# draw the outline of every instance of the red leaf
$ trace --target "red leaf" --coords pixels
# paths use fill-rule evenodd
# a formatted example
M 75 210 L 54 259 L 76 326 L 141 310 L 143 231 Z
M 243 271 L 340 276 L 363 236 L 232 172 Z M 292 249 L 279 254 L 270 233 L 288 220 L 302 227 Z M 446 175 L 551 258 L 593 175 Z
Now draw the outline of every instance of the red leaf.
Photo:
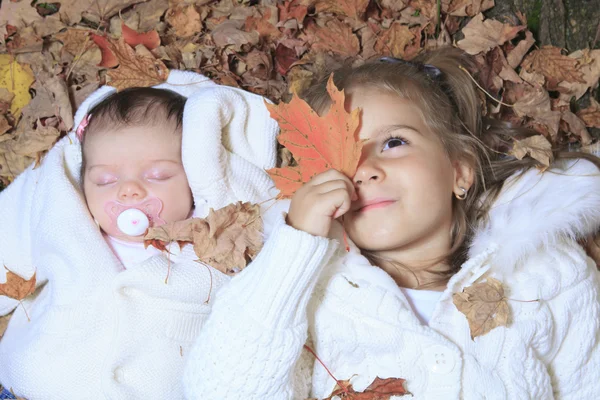
M 289 104 L 282 103 L 278 105 L 267 104 L 271 117 L 278 121 L 282 132 L 277 139 L 281 144 L 289 149 L 298 163 L 297 167 L 274 168 L 267 171 L 275 182 L 277 188 L 281 191 L 279 197 L 284 198 L 290 197 L 301 185 L 309 180 L 314 176 L 329 169 L 336 169 L 350 177 L 354 175 L 361 155 L 362 143 L 358 138 L 359 116 L 360 110 L 356 109 L 349 113 L 345 109 L 345 99 L 344 92 L 337 89 L 334 84 L 331 76 L 326 87 L 331 98 L 331 106 L 327 114 L 321 117 L 304 101 L 294 94 Z
M 101 61 L 98 65 L 99 67 L 110 68 L 116 67 L 119 63 L 118 59 L 114 54 L 109 48 L 109 43 L 106 37 L 102 36 L 92 33 L 91 37 L 94 43 L 100 48 L 102 57 Z
M 158 48 L 160 45 L 160 38 L 157 32 L 154 30 L 143 33 L 139 33 L 136 31 L 130 28 L 122 21 L 122 36 L 127 44 L 134 47 L 140 44 L 144 45 L 148 50 L 152 50 Z
M 288 47 L 280 43 L 277 46 L 275 50 L 275 63 L 277 72 L 282 75 L 286 74 L 294 63 L 298 61 L 298 57 L 295 50 Z

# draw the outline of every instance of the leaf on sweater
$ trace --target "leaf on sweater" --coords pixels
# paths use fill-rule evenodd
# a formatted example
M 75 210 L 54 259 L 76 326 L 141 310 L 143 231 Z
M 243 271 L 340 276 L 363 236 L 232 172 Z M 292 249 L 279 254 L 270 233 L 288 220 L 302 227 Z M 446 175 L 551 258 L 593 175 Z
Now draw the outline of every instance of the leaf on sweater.
M 144 247 L 152 246 L 161 251 L 167 251 L 167 245 L 173 242 L 177 242 L 181 250 L 184 245 L 193 242 L 193 233 L 194 219 L 190 218 L 185 220 L 172 222 L 155 227 L 149 228 L 148 231 L 144 237 Z
M 248 262 L 255 258 L 263 246 L 262 219 L 260 215 L 260 208 L 257 204 L 237 202 L 217 210 L 211 209 L 206 219 L 194 219 L 193 236 L 194 250 L 200 261 L 211 266 L 228 275 L 232 275 L 245 268 Z
M 289 104 L 281 103 L 277 105 L 266 103 L 272 117 L 280 124 L 281 132 L 277 141 L 290 150 L 298 164 L 297 167 L 274 168 L 267 171 L 280 191 L 279 198 L 290 198 L 295 191 L 314 176 L 329 169 L 336 169 L 350 177 L 354 175 L 360 158 L 363 142 L 358 139 L 358 133 L 360 109 L 355 109 L 349 114 L 344 107 L 345 98 L 344 91 L 339 91 L 334 85 L 332 76 L 328 80 L 327 89 L 332 101 L 329 111 L 322 118 L 304 101 L 294 94 Z
M 9 322 L 12 316 L 14 311 L 7 315 L 1 316 L 0 317 L 0 339 L 3 337 L 4 333 L 6 330 Z
M 342 399 L 355 400 L 388 400 L 393 396 L 397 396 L 412 395 L 404 387 L 406 380 L 399 378 L 388 378 L 384 379 L 377 377 L 374 380 L 364 391 L 360 392 L 355 391 L 349 380 L 342 380 L 338 382 L 331 395 L 324 400 Z
M 27 280 L 21 277 L 4 267 L 7 271 L 6 276 L 6 283 L 0 283 L 0 294 L 19 301 L 24 299 L 35 291 L 36 279 L 36 273 L 34 272 L 33 276 Z
M 514 140 L 513 148 L 508 153 L 520 160 L 528 155 L 539 162 L 546 167 L 549 167 L 553 159 L 552 146 L 550 142 L 542 135 L 538 135 L 529 137 L 522 140 Z
M 484 335 L 493 329 L 500 326 L 508 326 L 509 310 L 507 299 L 504 295 L 504 289 L 501 282 L 493 278 L 488 278 L 485 282 L 477 283 L 471 286 L 464 288 L 462 293 L 457 293 L 453 294 L 453 302 L 457 309 L 466 316 L 468 321 L 472 339 L 476 337 Z
M 147 87 L 157 85 L 166 81 L 169 74 L 169 71 L 163 62 L 155 58 L 137 56 L 134 50 L 122 38 L 117 41 L 108 39 L 109 47 L 119 62 L 118 68 L 109 71 L 108 76 L 110 80 L 108 84 L 114 87 L 119 91 L 131 87 Z

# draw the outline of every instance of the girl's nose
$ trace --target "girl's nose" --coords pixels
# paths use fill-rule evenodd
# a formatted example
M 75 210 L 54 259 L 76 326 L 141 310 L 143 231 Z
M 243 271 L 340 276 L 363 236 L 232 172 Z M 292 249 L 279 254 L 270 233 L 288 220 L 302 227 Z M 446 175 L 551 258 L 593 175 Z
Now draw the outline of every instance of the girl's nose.
M 130 180 L 125 182 L 120 186 L 118 194 L 118 199 L 121 201 L 138 201 L 143 199 L 146 197 L 147 193 L 144 187 L 138 181 Z
M 365 159 L 360 163 L 354 176 L 353 181 L 356 187 L 364 186 L 365 184 L 369 184 L 374 182 L 379 181 L 383 178 L 383 171 L 379 168 L 369 159 Z

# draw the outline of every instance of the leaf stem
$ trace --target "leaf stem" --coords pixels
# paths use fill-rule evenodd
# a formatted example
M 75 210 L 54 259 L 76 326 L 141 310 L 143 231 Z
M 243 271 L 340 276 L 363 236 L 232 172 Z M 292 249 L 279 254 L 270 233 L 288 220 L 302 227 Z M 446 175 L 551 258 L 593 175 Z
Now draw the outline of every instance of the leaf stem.
M 312 354 L 315 358 L 324 368 L 330 376 L 334 379 L 337 384 L 344 392 L 344 393 L 349 394 L 349 392 L 345 385 L 342 384 L 332 373 L 327 367 L 324 363 L 317 355 L 309 346 L 305 344 L 303 347 Z
M 22 302 L 22 300 L 19 300 L 19 302 L 23 309 L 28 320 L 28 322 L 31 322 L 31 320 L 27 312 L 26 308 Z

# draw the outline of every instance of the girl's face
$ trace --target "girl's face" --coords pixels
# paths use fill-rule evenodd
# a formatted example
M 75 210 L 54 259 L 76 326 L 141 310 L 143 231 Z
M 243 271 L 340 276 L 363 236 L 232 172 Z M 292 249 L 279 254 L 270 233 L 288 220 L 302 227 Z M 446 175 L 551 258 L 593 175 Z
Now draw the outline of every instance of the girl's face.
M 362 121 L 359 134 L 362 139 L 366 139 L 357 171 L 353 179 L 359 199 L 353 203 L 351 210 L 344 217 L 344 224 L 349 237 L 362 249 L 393 257 L 393 253 L 402 252 L 414 253 L 411 261 L 434 258 L 449 250 L 451 244 L 452 202 L 453 193 L 462 193 L 458 187 L 462 186 L 468 189 L 468 176 L 470 169 L 461 164 L 451 161 L 438 137 L 428 128 L 416 106 L 396 95 L 370 89 L 362 89 L 348 93 L 349 109 L 360 107 L 362 111 Z
M 193 199 L 181 159 L 181 136 L 172 132 L 172 126 L 158 126 L 132 126 L 113 131 L 100 131 L 86 137 L 84 149 L 86 160 L 86 168 L 84 172 L 84 190 L 89 210 L 104 232 L 114 237 L 125 240 L 139 242 L 143 241 L 143 236 L 127 236 L 111 225 L 111 219 L 105 210 L 106 202 L 117 201 L 126 205 L 137 204 L 155 196 L 162 201 L 163 207 L 160 216 L 166 223 L 186 219 L 193 209 Z

